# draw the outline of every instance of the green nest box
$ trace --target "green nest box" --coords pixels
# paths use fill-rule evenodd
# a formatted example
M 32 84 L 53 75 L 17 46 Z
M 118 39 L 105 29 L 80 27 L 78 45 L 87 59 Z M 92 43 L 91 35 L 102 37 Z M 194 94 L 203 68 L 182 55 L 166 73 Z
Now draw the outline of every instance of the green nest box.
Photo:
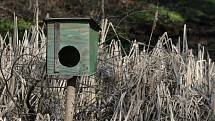
M 91 75 L 96 71 L 97 55 L 98 44 L 100 27 L 97 25 L 95 21 L 89 18 L 50 18 L 45 20 L 47 25 L 47 33 L 48 37 L 47 50 L 47 74 L 49 75 L 72 76 L 86 76 Z

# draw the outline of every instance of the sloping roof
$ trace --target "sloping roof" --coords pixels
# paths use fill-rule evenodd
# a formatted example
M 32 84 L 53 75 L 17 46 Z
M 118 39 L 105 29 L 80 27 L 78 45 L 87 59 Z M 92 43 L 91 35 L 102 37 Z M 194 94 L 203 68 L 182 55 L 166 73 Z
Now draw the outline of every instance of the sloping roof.
M 88 18 L 84 17 L 83 18 L 75 17 L 73 18 L 49 18 L 45 19 L 45 22 L 48 23 L 61 22 L 62 23 L 66 22 L 77 23 L 75 22 L 80 23 L 89 23 L 92 28 L 98 31 L 101 30 L 100 26 L 96 23 L 98 22 L 95 22 L 92 18 Z

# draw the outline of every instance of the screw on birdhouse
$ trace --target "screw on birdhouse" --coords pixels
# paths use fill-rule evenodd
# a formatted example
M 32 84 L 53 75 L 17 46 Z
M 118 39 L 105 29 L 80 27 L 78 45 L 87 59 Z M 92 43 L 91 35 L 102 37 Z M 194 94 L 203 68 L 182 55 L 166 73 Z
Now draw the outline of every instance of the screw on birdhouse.
M 73 76 L 88 76 L 94 74 L 96 70 L 97 58 L 97 53 L 99 36 L 99 32 L 101 29 L 97 24 L 95 21 L 90 18 L 46 18 L 47 28 L 47 75 L 64 76 L 68 75 Z

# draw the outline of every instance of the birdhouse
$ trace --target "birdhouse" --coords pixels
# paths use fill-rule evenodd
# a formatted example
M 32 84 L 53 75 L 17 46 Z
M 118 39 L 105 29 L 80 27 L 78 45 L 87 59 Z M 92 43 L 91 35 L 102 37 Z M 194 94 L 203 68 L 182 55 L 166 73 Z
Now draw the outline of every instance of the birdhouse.
M 95 21 L 89 18 L 50 18 L 45 20 L 46 21 L 47 29 L 47 73 L 48 75 L 73 76 L 78 76 L 91 75 L 96 72 L 97 54 L 98 44 L 100 27 L 99 27 Z

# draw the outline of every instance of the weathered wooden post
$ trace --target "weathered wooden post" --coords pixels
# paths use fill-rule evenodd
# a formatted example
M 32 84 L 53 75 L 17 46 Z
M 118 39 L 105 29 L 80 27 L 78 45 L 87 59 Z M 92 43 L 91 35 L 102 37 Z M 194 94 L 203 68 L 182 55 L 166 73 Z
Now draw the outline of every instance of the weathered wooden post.
M 75 102 L 75 93 L 76 89 L 75 91 L 76 82 L 78 77 L 77 76 L 73 76 L 73 77 L 67 80 L 67 88 L 66 103 L 66 107 L 65 116 L 64 120 L 66 121 L 70 121 L 72 120 L 74 115 L 75 105 L 74 106 Z
M 100 27 L 96 23 L 95 21 L 89 18 L 46 18 L 48 41 L 47 46 L 47 75 L 59 76 L 65 79 L 69 77 L 73 77 L 67 80 L 67 97 L 66 104 L 65 121 L 71 121 L 73 120 L 75 104 L 75 89 L 77 81 L 78 76 L 88 76 L 94 74 L 96 70 L 98 44 Z

